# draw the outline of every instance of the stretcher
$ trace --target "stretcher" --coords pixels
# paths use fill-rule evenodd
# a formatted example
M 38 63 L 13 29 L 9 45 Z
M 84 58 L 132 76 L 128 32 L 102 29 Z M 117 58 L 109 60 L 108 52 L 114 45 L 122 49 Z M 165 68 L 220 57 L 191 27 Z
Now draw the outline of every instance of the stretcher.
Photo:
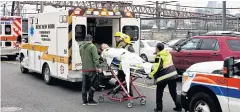
M 133 82 L 140 78 L 146 78 L 148 74 L 149 74 L 151 70 L 152 64 L 144 61 L 137 55 L 133 53 L 131 53 L 124 49 L 118 48 L 109 48 L 104 50 L 101 56 L 106 63 L 107 70 L 111 73 L 112 77 L 117 80 L 117 86 L 112 89 L 109 91 L 104 93 L 103 95 L 99 96 L 99 102 L 103 102 L 104 101 L 104 97 L 106 97 L 111 100 L 123 102 L 128 100 L 127 107 L 130 108 L 133 106 L 133 99 L 140 99 L 140 104 L 145 106 L 146 102 L 146 96 L 140 93 Z M 125 80 L 126 81 L 122 82 L 118 79 L 117 72 L 119 69 L 123 70 L 124 74 L 126 75 Z M 129 91 L 129 87 L 132 86 L 133 90 L 136 91 L 137 95 L 134 95 L 137 97 L 131 96 L 130 97 Z M 118 94 L 122 96 L 123 97 L 118 97 Z M 132 61 L 131 62 L 131 63 L 128 62 Z

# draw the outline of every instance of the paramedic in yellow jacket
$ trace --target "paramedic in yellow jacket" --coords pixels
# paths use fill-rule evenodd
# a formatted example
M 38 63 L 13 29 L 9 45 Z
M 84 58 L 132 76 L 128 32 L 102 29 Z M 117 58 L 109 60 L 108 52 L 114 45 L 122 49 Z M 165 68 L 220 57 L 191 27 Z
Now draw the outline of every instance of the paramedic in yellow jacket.
M 130 52 L 134 53 L 135 52 L 133 47 L 131 43 L 131 40 L 130 36 L 129 36 L 125 34 L 120 32 L 116 32 L 116 34 L 114 36 L 116 40 L 117 49 L 118 48 L 123 48 L 129 51 Z M 123 71 L 122 70 L 118 70 L 118 77 L 121 82 L 125 81 L 125 75 Z M 130 85 L 130 90 L 129 95 L 132 96 L 133 96 L 133 94 L 131 86 Z
M 172 56 L 168 51 L 164 49 L 164 44 L 160 43 L 158 43 L 156 47 L 156 55 L 154 58 L 155 61 L 153 67 L 153 71 L 149 74 L 148 78 L 153 78 L 155 79 L 157 84 L 156 97 L 156 109 L 153 110 L 156 112 L 162 112 L 163 108 L 162 100 L 163 94 L 164 89 L 166 85 L 168 85 L 171 96 L 174 102 L 176 107 L 172 109 L 176 111 L 182 111 L 181 106 L 177 101 L 177 94 L 176 90 L 177 84 L 176 80 L 178 76 L 175 66 L 173 64 L 172 60 Z

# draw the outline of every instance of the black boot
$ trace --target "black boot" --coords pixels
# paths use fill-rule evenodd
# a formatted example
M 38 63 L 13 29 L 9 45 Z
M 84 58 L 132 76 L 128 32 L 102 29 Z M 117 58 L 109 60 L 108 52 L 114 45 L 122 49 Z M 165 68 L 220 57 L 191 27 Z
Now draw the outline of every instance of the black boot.
M 181 112 L 182 110 L 182 108 L 180 107 L 176 107 L 172 109 L 175 111 Z
M 154 112 L 162 112 L 162 110 L 154 109 Z

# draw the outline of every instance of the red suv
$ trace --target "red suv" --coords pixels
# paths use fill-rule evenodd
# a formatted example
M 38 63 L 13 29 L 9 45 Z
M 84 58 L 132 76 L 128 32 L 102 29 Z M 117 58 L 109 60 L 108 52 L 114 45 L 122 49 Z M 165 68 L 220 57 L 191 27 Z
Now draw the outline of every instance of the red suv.
M 199 62 L 214 61 L 223 61 L 226 57 L 230 56 L 234 56 L 236 58 L 240 59 L 240 32 L 222 31 L 213 31 L 215 32 L 210 32 L 203 36 L 195 36 L 191 38 L 188 39 L 179 45 L 174 47 L 170 52 L 172 54 L 173 58 L 174 65 L 175 65 L 179 73 L 180 73 L 184 72 L 187 68 L 194 64 Z

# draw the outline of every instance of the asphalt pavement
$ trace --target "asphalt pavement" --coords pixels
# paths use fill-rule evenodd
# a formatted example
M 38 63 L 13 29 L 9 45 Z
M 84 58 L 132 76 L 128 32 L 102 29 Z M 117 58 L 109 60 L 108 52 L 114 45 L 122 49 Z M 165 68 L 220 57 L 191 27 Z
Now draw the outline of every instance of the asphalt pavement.
M 143 106 L 140 104 L 139 99 L 134 100 L 132 108 L 127 108 L 127 102 L 123 102 L 121 103 L 116 101 L 112 101 L 105 98 L 105 101 L 97 106 L 82 106 L 81 89 L 81 83 L 71 83 L 63 81 L 57 80 L 56 84 L 50 86 L 45 84 L 41 75 L 36 73 L 23 74 L 20 72 L 19 61 L 1 61 L 1 105 L 2 109 L 1 112 L 153 112 L 155 105 L 155 87 L 149 87 L 143 84 L 141 80 L 136 82 L 136 84 L 141 93 L 147 96 L 147 104 Z M 172 108 L 174 107 L 173 102 L 167 89 L 166 88 L 163 99 L 164 105 L 164 112 L 173 112 Z M 97 100 L 98 96 L 102 95 L 104 91 L 102 92 L 95 92 L 95 99 Z M 178 90 L 180 91 L 181 87 L 181 83 L 178 83 Z

